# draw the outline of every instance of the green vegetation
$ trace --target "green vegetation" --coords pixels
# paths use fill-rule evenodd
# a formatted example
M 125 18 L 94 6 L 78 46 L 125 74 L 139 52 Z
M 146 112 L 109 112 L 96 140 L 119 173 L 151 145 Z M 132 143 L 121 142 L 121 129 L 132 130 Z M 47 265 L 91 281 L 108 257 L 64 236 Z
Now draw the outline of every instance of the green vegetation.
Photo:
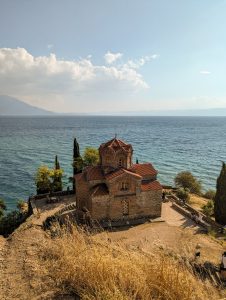
M 99 161 L 99 154 L 98 149 L 91 147 L 86 147 L 84 153 L 83 157 L 84 165 L 97 165 Z
M 74 142 L 73 155 L 73 174 L 75 175 L 81 172 L 81 171 L 83 167 L 83 160 L 80 154 L 79 145 L 76 139 L 77 138 L 74 138 Z
M 43 165 L 38 168 L 35 178 L 36 188 L 37 190 L 37 194 L 42 194 L 49 193 L 51 189 L 50 171 L 48 167 L 44 165 Z
M 207 202 L 208 203 L 202 206 L 202 211 L 206 216 L 210 217 L 214 215 L 214 204 L 213 200 L 210 200 Z
M 35 179 L 37 194 L 43 194 L 47 193 L 54 192 L 62 191 L 63 187 L 62 178 L 63 174 L 63 170 L 60 167 L 57 156 L 55 158 L 55 168 L 50 170 L 47 166 L 43 165 L 39 167 L 36 174 Z
M 25 212 L 26 211 L 28 207 L 27 202 L 25 202 L 25 201 L 21 199 L 17 201 L 17 209 L 21 212 Z
M 204 197 L 211 200 L 214 200 L 216 193 L 216 191 L 211 189 L 210 189 L 204 193 L 203 196 Z
M 226 225 L 226 166 L 224 162 L 222 164 L 222 168 L 219 176 L 217 180 L 216 190 L 216 194 L 214 204 L 214 213 L 216 222 L 217 222 L 223 225 Z
M 184 171 L 177 174 L 174 180 L 177 187 L 182 187 L 180 188 L 188 189 L 189 191 L 189 192 L 200 195 L 202 187 L 201 182 L 196 179 L 191 172 L 187 171 Z
M 4 212 L 6 209 L 6 205 L 4 200 L 2 199 L 0 199 L 0 220 L 2 216 L 3 218 Z
M 183 188 L 179 188 L 176 192 L 176 196 L 180 199 L 186 202 L 189 202 L 190 197 L 189 192 L 188 190 Z
M 21 200 L 18 201 L 17 204 L 18 209 L 20 208 L 20 210 L 16 210 L 10 212 L 6 214 L 5 211 L 6 213 L 7 208 L 3 199 L 0 199 L 0 235 L 7 236 L 13 232 L 20 224 L 24 222 L 28 215 L 27 204 L 25 201 Z M 22 209 L 23 206 L 23 211 Z

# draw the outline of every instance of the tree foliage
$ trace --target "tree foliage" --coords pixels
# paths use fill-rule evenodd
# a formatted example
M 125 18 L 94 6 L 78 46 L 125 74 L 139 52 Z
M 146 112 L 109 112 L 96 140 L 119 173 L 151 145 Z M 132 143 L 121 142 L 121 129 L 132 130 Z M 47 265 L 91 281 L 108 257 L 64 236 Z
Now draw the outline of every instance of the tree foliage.
M 201 194 L 201 191 L 202 187 L 201 182 L 196 179 L 191 172 L 187 171 L 183 171 L 183 172 L 178 173 L 174 180 L 177 187 L 181 187 L 185 189 L 188 189 L 191 193 L 200 194 Z
M 84 165 L 93 165 L 93 166 L 98 164 L 99 160 L 99 154 L 98 149 L 91 147 L 86 147 L 84 152 L 83 159 Z
M 36 187 L 37 191 L 37 194 L 42 194 L 49 193 L 51 190 L 51 184 L 50 175 L 51 171 L 50 170 L 47 166 L 43 165 L 38 168 L 35 178 Z
M 203 195 L 203 197 L 208 198 L 206 199 L 214 200 L 216 193 L 216 191 L 211 189 L 207 190 Z
M 177 197 L 182 200 L 186 202 L 189 202 L 190 197 L 189 192 L 189 191 L 183 188 L 179 188 L 176 193 Z
M 223 225 L 226 225 L 226 166 L 224 162 L 223 161 L 220 174 L 217 180 L 216 189 L 216 194 L 214 204 L 214 208 L 215 220 L 219 223 Z
M 7 208 L 3 199 L 0 199 L 0 206 L 1 204 L 0 213 L 0 235 L 7 236 L 13 232 L 22 222 L 24 222 L 28 215 L 28 211 L 26 210 L 23 211 L 15 210 L 8 213 L 6 213 L 4 212 L 8 209 Z M 22 200 L 21 200 L 16 203 L 21 203 L 22 205 Z M 23 203 L 25 203 L 24 200 Z
M 35 179 L 37 194 L 43 194 L 51 192 L 55 192 L 62 191 L 63 187 L 62 178 L 63 174 L 63 170 L 60 167 L 60 165 L 56 155 L 55 162 L 55 168 L 50 170 L 47 166 L 43 165 L 39 167 L 36 174 Z
M 208 203 L 202 206 L 202 211 L 206 216 L 210 217 L 214 215 L 214 204 L 213 200 L 210 200 L 207 202 Z

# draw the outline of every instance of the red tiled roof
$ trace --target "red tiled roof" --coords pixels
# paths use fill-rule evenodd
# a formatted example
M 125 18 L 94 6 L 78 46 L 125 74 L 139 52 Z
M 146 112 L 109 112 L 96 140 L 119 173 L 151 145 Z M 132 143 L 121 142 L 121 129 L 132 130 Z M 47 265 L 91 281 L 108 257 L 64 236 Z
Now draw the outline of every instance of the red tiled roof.
M 128 152 L 132 150 L 132 146 L 129 144 L 127 144 L 121 140 L 117 139 L 118 138 L 113 138 L 113 139 L 105 143 L 102 143 L 99 148 L 100 152 L 101 151 L 106 148 L 109 148 L 115 151 L 119 151 L 117 150 L 121 149 L 125 151 Z
M 92 188 L 91 193 L 91 195 L 95 197 L 96 196 L 103 196 L 109 193 L 107 186 L 104 184 L 100 184 Z
M 133 172 L 137 174 L 138 174 L 143 177 L 147 175 L 151 175 L 152 176 L 157 174 L 158 173 L 152 165 L 151 163 L 144 163 L 142 164 L 133 164 L 131 168 L 129 169 Z
M 143 191 L 156 190 L 161 190 L 162 188 L 161 184 L 156 180 L 155 181 L 149 182 L 142 182 L 141 186 L 141 190 Z
M 143 178 L 138 174 L 132 172 L 128 170 L 124 169 L 121 168 L 106 175 L 105 174 L 106 179 L 111 180 L 123 174 L 128 174 L 132 176 L 137 177 L 139 179 Z
M 102 171 L 100 166 L 90 166 L 92 167 L 88 167 L 85 169 L 86 173 L 86 177 L 88 181 L 97 180 L 103 180 L 104 178 Z

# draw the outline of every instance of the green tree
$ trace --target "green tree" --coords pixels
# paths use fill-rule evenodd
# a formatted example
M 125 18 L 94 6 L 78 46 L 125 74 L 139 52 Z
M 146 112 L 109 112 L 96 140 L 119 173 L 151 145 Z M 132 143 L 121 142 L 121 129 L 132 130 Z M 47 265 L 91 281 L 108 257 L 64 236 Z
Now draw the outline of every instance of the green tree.
M 98 149 L 91 147 L 86 147 L 84 153 L 83 157 L 83 161 L 85 165 L 93 165 L 93 166 L 98 164 L 99 160 L 99 154 Z
M 188 171 L 184 171 L 179 173 L 178 173 L 174 180 L 177 187 L 181 187 L 185 189 L 188 189 L 191 193 L 200 194 L 201 194 L 201 191 L 202 187 L 201 182 L 196 179 L 192 174 L 192 173 Z
M 56 170 L 61 168 L 60 167 L 60 166 L 57 155 L 55 157 L 55 168 Z
M 224 162 L 223 161 L 221 171 L 219 176 L 217 179 L 216 190 L 216 194 L 214 204 L 214 210 L 215 220 L 219 223 L 223 225 L 226 225 L 226 166 Z
M 63 170 L 61 169 L 52 169 L 54 170 L 50 170 L 50 174 L 49 175 L 52 180 L 51 181 L 51 191 L 55 192 L 62 191 L 63 187 L 62 178 L 63 174 Z
M 81 172 L 82 169 L 84 164 L 83 161 L 82 156 L 81 158 L 79 147 L 79 143 L 78 143 L 76 138 L 74 138 L 73 156 L 73 175 L 75 175 Z
M 47 166 L 43 165 L 39 167 L 36 174 L 35 179 L 37 194 L 42 194 L 49 193 L 51 190 L 51 182 L 50 177 L 51 171 Z
M 176 193 L 177 197 L 182 200 L 186 201 L 184 202 L 189 202 L 190 197 L 189 193 L 186 189 L 182 188 L 179 188 Z

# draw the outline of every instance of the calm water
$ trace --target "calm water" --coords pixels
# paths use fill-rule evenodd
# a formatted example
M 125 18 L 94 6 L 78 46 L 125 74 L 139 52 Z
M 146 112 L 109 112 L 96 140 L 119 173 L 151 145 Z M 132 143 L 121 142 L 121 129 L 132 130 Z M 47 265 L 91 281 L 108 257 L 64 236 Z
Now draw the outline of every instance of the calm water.
M 220 170 L 222 160 L 226 161 L 226 118 L 222 117 L 74 117 L 0 117 L 0 197 L 6 200 L 9 209 L 14 209 L 17 199 L 27 199 L 31 193 L 35 193 L 34 175 L 39 165 L 44 164 L 52 167 L 54 163 L 54 158 L 57 153 L 61 166 L 65 172 L 64 182 L 67 187 L 68 178 L 72 173 L 72 162 L 73 138 L 77 137 L 82 151 L 87 146 L 93 146 L 98 147 L 101 143 L 113 138 L 116 132 L 118 137 L 133 145 L 134 151 L 134 159 L 138 158 L 140 162 L 151 161 L 159 171 L 159 180 L 165 184 L 172 184 L 174 176 L 180 171 L 189 170 L 202 181 L 205 189 L 215 188 L 215 182 Z

